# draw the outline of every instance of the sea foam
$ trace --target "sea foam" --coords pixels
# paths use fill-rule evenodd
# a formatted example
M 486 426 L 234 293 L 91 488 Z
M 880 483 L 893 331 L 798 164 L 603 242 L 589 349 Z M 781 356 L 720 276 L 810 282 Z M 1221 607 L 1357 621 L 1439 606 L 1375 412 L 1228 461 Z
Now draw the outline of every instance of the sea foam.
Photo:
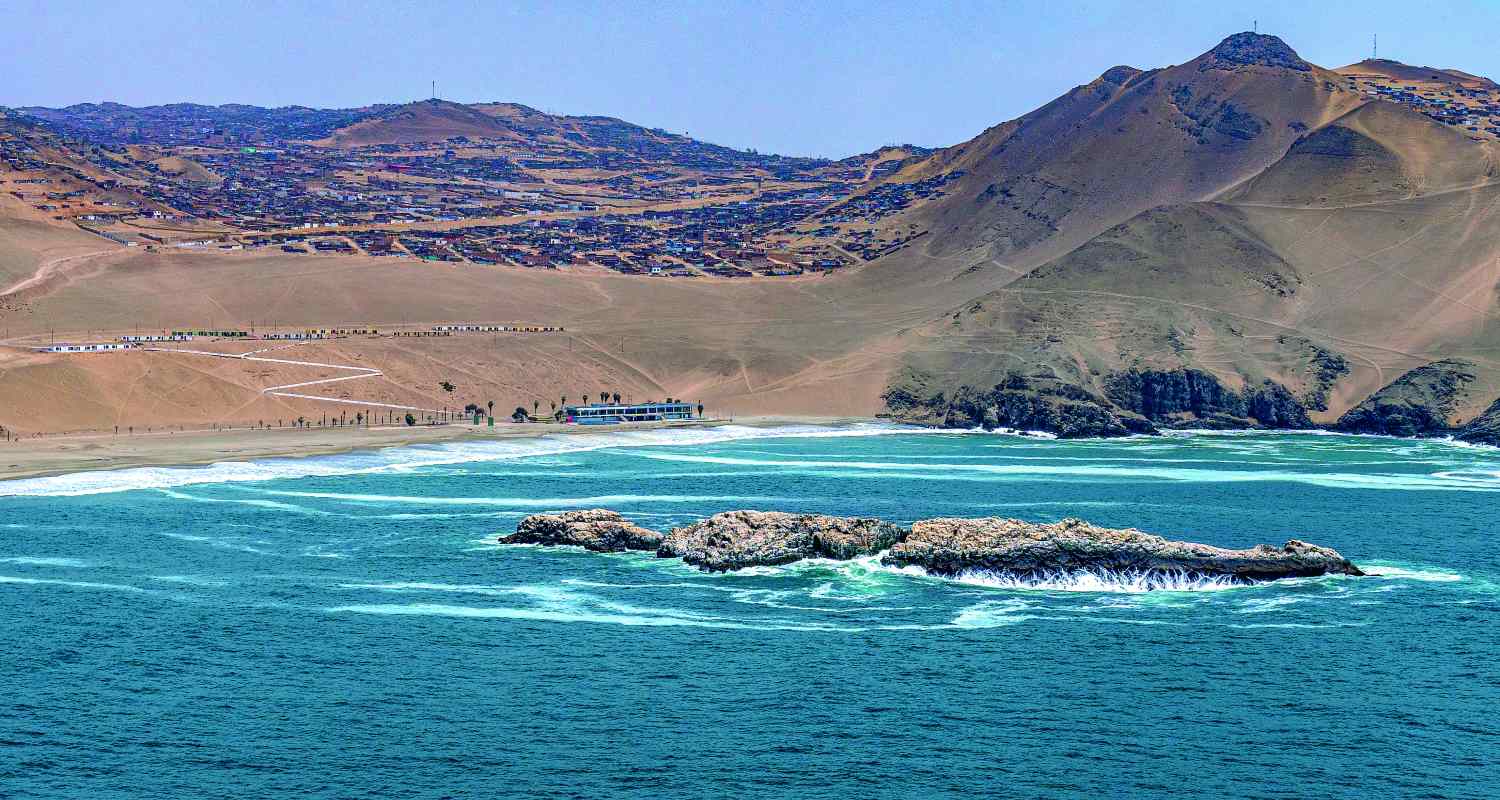
M 922 432 L 928 429 L 885 423 L 858 423 L 838 426 L 796 425 L 765 427 L 730 425 L 711 427 L 548 434 L 536 437 L 465 441 L 396 447 L 336 455 L 295 458 L 272 458 L 250 461 L 227 461 L 199 467 L 141 467 L 107 471 L 94 471 L 0 481 L 0 496 L 76 496 L 146 489 L 163 489 L 197 484 L 264 481 L 288 478 L 330 476 L 398 471 L 445 465 L 555 455 L 611 448 L 662 446 L 686 446 L 760 438 L 807 438 L 869 436 Z

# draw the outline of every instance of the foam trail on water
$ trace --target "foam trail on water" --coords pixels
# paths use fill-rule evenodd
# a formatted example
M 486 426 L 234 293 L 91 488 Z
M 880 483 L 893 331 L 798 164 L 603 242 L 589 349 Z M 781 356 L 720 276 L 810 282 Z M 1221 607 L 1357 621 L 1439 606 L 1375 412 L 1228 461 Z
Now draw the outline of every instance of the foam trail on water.
M 263 492 L 270 495 L 334 500 L 359 503 L 433 505 L 446 506 L 483 506 L 533 508 L 591 507 L 650 503 L 743 502 L 756 503 L 799 502 L 808 498 L 797 498 L 745 495 L 602 495 L 572 498 L 437 497 L 285 491 L 268 490 Z
M 75 568 L 85 568 L 93 566 L 85 561 L 73 558 L 17 556 L 0 558 L 0 563 L 7 563 L 31 566 L 45 566 Z
M 1262 482 L 1294 482 L 1330 488 L 1401 490 L 1500 491 L 1500 471 L 1437 472 L 1429 475 L 1411 474 L 1376 474 L 1301 472 L 1286 470 L 1248 470 L 1138 467 L 1103 464 L 1092 466 L 1048 464 L 990 464 L 845 460 L 817 460 L 802 458 L 753 458 L 686 454 L 665 452 L 640 452 L 639 457 L 660 461 L 807 470 L 835 474 L 844 477 L 892 477 L 906 479 L 929 477 L 940 480 L 985 479 L 989 478 L 1053 476 L 1092 479 L 1152 479 L 1170 481 L 1207 483 Z
M 147 590 L 132 586 L 108 583 L 20 577 L 0 575 L 0 584 L 5 584 L 39 586 L 60 586 L 64 587 L 146 594 Z
M 328 456 L 222 462 L 200 467 L 144 467 L 0 481 L 0 496 L 75 496 L 212 483 L 263 481 L 287 478 L 332 476 L 408 470 L 433 466 L 565 454 L 620 447 L 687 446 L 760 438 L 815 438 L 946 432 L 886 423 L 859 423 L 839 426 L 791 425 L 768 427 L 725 425 L 715 427 L 551 434 L 528 438 L 508 438 L 398 447 Z

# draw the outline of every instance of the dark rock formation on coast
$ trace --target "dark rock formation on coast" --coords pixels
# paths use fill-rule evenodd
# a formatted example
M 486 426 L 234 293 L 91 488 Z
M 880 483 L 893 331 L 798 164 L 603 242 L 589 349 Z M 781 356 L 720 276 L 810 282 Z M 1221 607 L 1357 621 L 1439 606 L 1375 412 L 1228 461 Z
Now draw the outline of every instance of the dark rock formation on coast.
M 1097 527 L 1073 518 L 1053 524 L 1035 524 L 1012 519 L 973 519 L 941 518 L 917 522 L 908 537 L 885 555 L 882 562 L 897 566 L 918 566 L 935 575 L 954 576 L 977 570 L 1025 579 L 1065 573 L 1082 572 L 1130 575 L 1157 573 L 1207 577 L 1222 576 L 1249 582 L 1330 574 L 1363 575 L 1360 570 L 1334 550 L 1292 540 L 1279 547 L 1263 545 L 1241 551 L 1188 542 L 1173 541 L 1131 529 L 1120 530 Z
M 897 543 L 906 533 L 901 528 L 874 518 L 851 518 L 779 512 L 731 511 L 671 531 L 662 543 L 657 555 L 664 557 L 677 557 L 706 571 L 730 571 L 758 565 L 779 565 L 810 558 L 850 559 L 883 551 Z
M 1314 427 L 1304 403 L 1283 386 L 1271 380 L 1247 382 L 1243 389 L 1230 389 L 1209 373 L 1193 369 L 1163 370 L 1130 369 L 1103 376 L 1103 396 L 1059 378 L 1007 374 L 990 390 L 962 385 L 950 396 L 930 388 L 922 376 L 909 373 L 889 387 L 883 397 L 893 420 L 950 428 L 993 430 L 997 428 L 1053 433 L 1061 438 L 1109 437 L 1157 433 L 1162 426 L 1227 429 L 1304 429 Z
M 1500 399 L 1497 399 L 1487 410 L 1464 426 L 1456 435 L 1459 440 L 1473 443 L 1500 446 Z
M 1342 416 L 1333 427 L 1336 431 L 1411 437 L 1441 435 L 1452 431 L 1450 420 L 1462 391 L 1476 379 L 1475 365 L 1466 361 L 1453 359 L 1434 362 L 1407 372 L 1369 397 Z
M 1054 378 L 1009 374 L 988 391 L 962 385 L 952 396 L 924 391 L 920 377 L 891 386 L 882 397 L 897 421 L 948 428 L 993 430 L 1003 428 L 1020 431 L 1043 431 L 1065 438 L 1119 437 L 1137 433 L 1157 433 L 1156 428 L 1142 416 L 1113 406 L 1109 401 L 1079 387 Z
M 617 512 L 602 509 L 567 511 L 559 515 L 540 514 L 525 517 L 518 526 L 516 533 L 501 538 L 500 542 L 506 544 L 528 544 L 580 546 L 595 552 L 616 552 L 630 550 L 654 551 L 662 544 L 662 534 L 625 521 Z
M 656 549 L 658 557 L 677 557 L 708 572 L 731 571 L 756 566 L 780 565 L 811 558 L 845 560 L 885 552 L 881 563 L 899 567 L 916 566 L 934 575 L 950 577 L 979 572 L 1023 580 L 1045 579 L 1067 574 L 1223 578 L 1246 583 L 1330 574 L 1363 575 L 1355 565 L 1333 550 L 1292 539 L 1281 546 L 1261 545 L 1243 551 L 1169 539 L 1131 529 L 1101 528 L 1073 518 L 1050 524 L 998 518 L 940 518 L 916 522 L 910 530 L 876 519 L 758 511 L 730 511 L 672 530 L 665 538 L 627 522 L 612 511 L 596 510 L 527 517 L 516 534 L 500 540 L 507 543 L 576 544 L 593 550 Z M 660 546 L 649 545 L 656 536 Z
M 1132 370 L 1110 374 L 1105 380 L 1106 396 L 1116 405 L 1165 427 L 1182 426 L 1205 428 L 1238 429 L 1246 428 L 1305 429 L 1313 425 L 1302 403 L 1284 387 L 1270 380 L 1248 384 L 1241 390 L 1231 390 L 1209 373 L 1194 369 L 1162 370 Z

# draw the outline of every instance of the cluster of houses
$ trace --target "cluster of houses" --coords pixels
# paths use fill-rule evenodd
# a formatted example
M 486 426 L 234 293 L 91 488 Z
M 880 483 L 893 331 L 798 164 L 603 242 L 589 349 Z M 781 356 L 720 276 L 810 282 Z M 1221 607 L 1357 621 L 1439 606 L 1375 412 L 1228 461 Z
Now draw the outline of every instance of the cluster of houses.
M 624 274 L 667 277 L 720 277 L 783 276 L 836 269 L 876 257 L 901 243 L 847 240 L 840 247 L 786 256 L 791 231 L 809 220 L 877 219 L 937 193 L 957 175 L 881 186 L 843 203 L 863 181 L 895 171 L 900 161 L 797 159 L 732 150 L 603 118 L 578 118 L 560 132 L 550 122 L 523 114 L 506 124 L 536 134 L 516 140 L 455 137 L 442 143 L 329 147 L 310 141 L 352 112 L 237 108 L 229 111 L 187 106 L 147 109 L 84 106 L 33 110 L 67 133 L 83 137 L 80 153 L 95 166 L 139 179 L 142 203 L 102 222 L 150 216 L 174 223 L 212 222 L 230 231 L 215 238 L 186 241 L 148 237 L 144 244 L 201 249 L 274 248 L 289 254 L 353 254 L 463 264 L 551 269 L 592 265 Z M 0 139 L 0 154 L 30 164 L 22 145 Z
M 191 341 L 195 339 L 253 339 L 273 341 L 313 341 L 352 336 L 381 336 L 381 330 L 371 327 L 341 327 L 337 328 L 312 328 L 290 331 L 253 332 L 237 329 L 209 329 L 177 330 L 160 334 L 136 334 L 120 336 L 117 341 L 94 343 L 55 343 L 36 348 L 40 352 L 59 353 L 88 353 L 122 351 L 150 344 Z M 548 333 L 565 331 L 561 326 L 542 325 L 457 323 L 435 325 L 426 330 L 400 330 L 388 332 L 384 335 L 396 337 L 446 337 L 468 333 Z
M 1348 77 L 1349 87 L 1365 94 L 1406 105 L 1442 123 L 1464 129 L 1472 135 L 1500 137 L 1500 89 L 1476 88 L 1440 83 L 1413 84 L 1390 80 L 1382 76 L 1352 75 Z
M 458 333 L 485 332 L 562 332 L 564 328 L 557 326 L 511 325 L 483 324 L 452 324 L 433 326 L 432 330 L 437 332 Z

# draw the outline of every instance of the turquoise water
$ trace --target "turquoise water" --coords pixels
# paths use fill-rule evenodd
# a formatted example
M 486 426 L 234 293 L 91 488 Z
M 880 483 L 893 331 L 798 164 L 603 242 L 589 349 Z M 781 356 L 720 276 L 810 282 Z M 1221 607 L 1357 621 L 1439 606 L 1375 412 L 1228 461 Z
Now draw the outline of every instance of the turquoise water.
M 192 469 L 147 469 L 0 484 L 0 797 L 210 797 L 1193 797 L 1485 798 L 1500 796 L 1500 631 L 1496 533 L 1500 451 L 1441 443 L 1320 435 L 1199 435 L 1106 442 L 1061 442 L 977 434 L 895 433 L 867 426 L 842 437 L 811 429 L 684 431 L 458 445 Z M 1048 522 L 1068 515 L 1234 547 L 1298 537 L 1335 547 L 1375 574 L 1240 588 L 1152 592 L 1065 582 L 1037 589 L 955 582 L 889 571 L 871 559 L 705 575 L 668 559 L 496 545 L 524 514 L 598 505 L 661 529 L 734 507 L 876 515 L 904 523 L 934 515 L 1001 515 Z

